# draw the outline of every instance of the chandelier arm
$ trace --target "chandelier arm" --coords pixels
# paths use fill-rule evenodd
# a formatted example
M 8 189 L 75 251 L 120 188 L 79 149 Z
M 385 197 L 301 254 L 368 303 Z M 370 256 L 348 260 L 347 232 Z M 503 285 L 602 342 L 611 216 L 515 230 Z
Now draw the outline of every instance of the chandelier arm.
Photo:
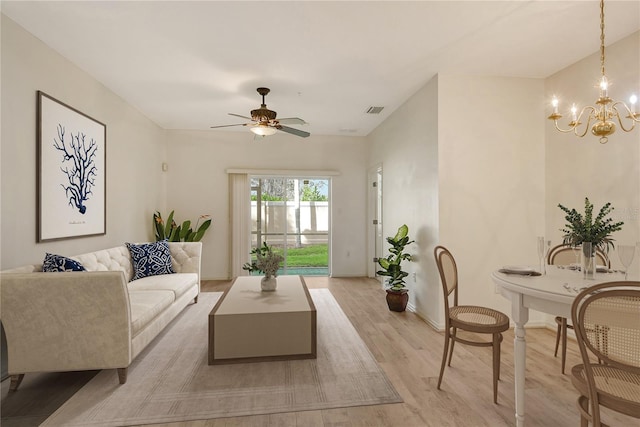
M 589 114 L 588 117 L 587 122 L 584 129 L 584 132 L 580 133 L 578 133 L 578 128 L 579 120 L 578 120 L 576 125 L 574 128 L 574 134 L 579 137 L 583 137 L 586 135 L 590 128 L 591 122 L 594 118 L 594 114 Z M 587 108 L 591 108 L 595 113 L 595 109 L 592 107 L 584 107 L 586 108 L 582 110 L 584 111 Z M 581 114 L 578 118 L 578 119 L 582 116 L 582 112 Z
M 584 137 L 587 133 L 589 131 L 592 119 L 597 115 L 596 109 L 592 106 L 584 106 L 581 110 L 576 119 L 573 123 L 574 123 L 573 129 L 576 136 L 580 137 Z M 584 132 L 580 133 L 578 131 L 578 126 L 581 124 L 580 119 L 589 111 L 586 115 L 587 119 L 587 122 L 584 128 Z
M 590 122 L 591 122 L 593 116 L 597 113 L 595 108 L 591 106 L 584 106 L 581 110 L 577 117 L 568 124 L 570 126 L 566 129 L 562 129 L 558 124 L 558 120 L 556 117 L 553 121 L 556 129 L 563 133 L 567 133 L 572 132 L 576 135 L 581 137 L 585 136 L 588 131 Z M 579 135 L 578 128 L 581 123 L 581 119 L 589 109 L 592 112 L 589 114 L 587 124 L 583 133 Z M 553 119 L 553 116 L 549 117 Z
M 619 124 L 623 131 L 628 132 L 632 131 L 635 127 L 635 123 L 640 120 L 636 119 L 631 112 L 631 110 L 627 107 L 625 103 L 618 101 L 612 105 L 612 109 L 615 113 L 614 114 L 617 119 Z M 623 121 L 617 106 L 620 105 L 627 111 L 629 115 L 626 117 L 631 119 L 631 128 L 626 128 Z
M 614 109 L 618 115 L 619 121 L 621 117 L 620 112 L 617 108 L 618 105 L 621 105 L 624 109 L 623 114 L 625 111 L 628 115 L 624 118 L 628 118 L 630 119 L 634 122 L 640 122 L 640 114 L 632 112 L 625 102 L 621 101 L 618 101 L 613 104 L 612 105 L 612 109 Z
M 563 133 L 568 133 L 574 131 L 576 126 L 571 127 L 567 129 L 563 129 L 558 126 L 558 120 L 554 120 L 555 129 Z

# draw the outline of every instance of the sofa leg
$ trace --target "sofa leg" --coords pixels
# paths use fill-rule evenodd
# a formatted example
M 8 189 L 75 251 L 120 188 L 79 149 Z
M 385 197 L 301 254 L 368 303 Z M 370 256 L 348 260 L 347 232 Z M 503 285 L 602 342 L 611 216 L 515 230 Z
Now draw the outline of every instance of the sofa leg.
M 120 385 L 121 384 L 125 384 L 127 380 L 127 378 L 128 368 L 124 367 L 126 368 L 117 368 L 117 371 Z
M 198 294 L 194 299 L 194 304 L 197 304 L 198 302 Z
M 24 377 L 24 374 L 17 374 L 15 375 L 11 375 L 10 378 L 10 386 L 9 390 L 12 391 L 17 391 L 18 388 L 22 381 Z

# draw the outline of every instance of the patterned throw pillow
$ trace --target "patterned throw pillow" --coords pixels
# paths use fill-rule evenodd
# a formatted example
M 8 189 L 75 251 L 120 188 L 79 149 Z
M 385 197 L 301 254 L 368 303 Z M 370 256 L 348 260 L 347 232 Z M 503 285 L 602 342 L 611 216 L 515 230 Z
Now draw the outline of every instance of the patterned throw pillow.
M 168 244 L 166 240 L 161 241 L 136 245 L 137 244 L 126 243 L 131 255 L 134 272 L 133 280 L 155 275 L 171 274 L 174 273 Z
M 46 253 L 43 263 L 43 272 L 55 272 L 78 271 L 85 271 L 85 268 L 79 262 L 69 258 L 59 255 L 54 254 Z

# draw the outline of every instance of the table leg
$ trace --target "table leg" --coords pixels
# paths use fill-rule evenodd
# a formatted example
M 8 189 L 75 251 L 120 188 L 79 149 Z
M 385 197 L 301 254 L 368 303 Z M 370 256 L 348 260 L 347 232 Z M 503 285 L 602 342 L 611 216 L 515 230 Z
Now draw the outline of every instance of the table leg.
M 526 345 L 524 324 L 516 323 L 515 330 L 514 349 L 515 391 L 516 423 L 518 427 L 524 426 L 525 412 L 525 401 L 524 397 L 525 391 L 525 379 L 526 357 Z
M 525 331 L 524 327 L 528 320 L 529 313 L 527 308 L 522 305 L 522 295 L 519 295 L 519 301 L 512 301 L 512 316 L 515 323 L 514 336 L 514 366 L 516 421 L 516 427 L 523 427 L 525 422 L 525 383 L 526 361 L 526 348 Z

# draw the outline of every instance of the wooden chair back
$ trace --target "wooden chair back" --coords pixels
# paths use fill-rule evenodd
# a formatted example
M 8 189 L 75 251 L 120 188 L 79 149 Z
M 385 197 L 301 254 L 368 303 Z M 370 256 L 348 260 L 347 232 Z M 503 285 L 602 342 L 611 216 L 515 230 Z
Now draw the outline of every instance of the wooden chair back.
M 600 284 L 589 288 L 577 296 L 572 307 L 572 316 L 578 342 L 584 362 L 588 363 L 588 351 L 606 364 L 640 373 L 640 282 L 624 281 Z
M 562 244 L 556 246 L 550 250 L 546 260 L 549 265 L 569 265 L 580 261 L 580 248 L 578 247 L 567 246 Z M 596 252 L 596 265 L 603 265 L 610 269 L 610 261 L 607 255 L 598 249 Z
M 454 307 L 458 305 L 458 275 L 457 266 L 454 258 L 450 251 L 443 246 L 437 245 L 434 250 L 434 255 L 442 283 L 445 302 L 445 313 L 447 318 L 449 315 L 449 297 L 453 292 L 453 305 Z

